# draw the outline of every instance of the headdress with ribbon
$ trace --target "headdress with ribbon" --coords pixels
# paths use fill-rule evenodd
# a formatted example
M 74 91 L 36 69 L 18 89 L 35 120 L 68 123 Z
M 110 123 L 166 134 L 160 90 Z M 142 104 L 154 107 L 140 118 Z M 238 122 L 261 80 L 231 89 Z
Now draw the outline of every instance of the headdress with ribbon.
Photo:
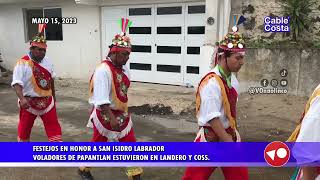
M 126 34 L 127 31 L 132 24 L 132 21 L 128 20 L 130 19 L 121 18 L 119 21 L 119 22 L 121 29 L 121 33 L 116 35 L 112 41 L 112 45 L 110 47 L 110 52 L 118 52 L 122 50 L 125 50 L 131 52 L 131 41 L 129 37 Z
M 46 24 L 39 24 L 38 27 L 38 31 L 37 35 L 34 36 L 30 42 L 30 47 L 37 47 L 45 49 L 47 48 L 46 40 L 44 36 L 44 29 L 46 28 Z
M 242 16 L 241 15 L 239 19 L 235 16 L 234 15 L 235 19 L 234 25 L 232 28 L 232 32 L 230 32 L 226 35 L 224 36 L 223 40 L 220 41 L 216 43 L 215 56 L 214 63 L 214 67 L 218 62 L 218 57 L 219 55 L 223 55 L 226 51 L 238 53 L 243 53 L 246 51 L 245 47 L 245 43 L 242 34 L 238 33 L 238 29 L 237 25 L 238 25 L 242 24 L 245 20 L 246 19 Z

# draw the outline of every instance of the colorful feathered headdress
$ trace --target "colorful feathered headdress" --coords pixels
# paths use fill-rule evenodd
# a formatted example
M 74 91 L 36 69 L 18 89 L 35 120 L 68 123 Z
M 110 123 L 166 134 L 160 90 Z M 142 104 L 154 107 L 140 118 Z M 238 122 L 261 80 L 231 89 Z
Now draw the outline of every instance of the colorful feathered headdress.
M 44 29 L 46 28 L 46 24 L 39 24 L 38 27 L 38 31 L 37 35 L 33 37 L 30 43 L 30 46 L 33 47 L 37 47 L 45 49 L 47 48 L 46 40 L 44 36 Z
M 121 33 L 116 35 L 112 41 L 112 46 L 111 44 L 110 52 L 117 52 L 124 49 L 130 52 L 131 52 L 131 46 L 132 46 L 130 38 L 126 35 L 126 33 L 129 28 L 132 24 L 132 21 L 128 20 L 130 19 L 121 18 L 119 21 L 119 22 L 121 29 Z
M 245 44 L 242 34 L 238 33 L 238 25 L 242 24 L 246 19 L 242 16 L 239 16 L 241 17 L 235 15 L 234 18 L 234 25 L 232 28 L 232 32 L 230 32 L 226 35 L 224 36 L 222 40 L 216 43 L 215 57 L 214 61 L 214 65 L 216 65 L 218 62 L 218 55 L 220 55 L 224 54 L 224 51 L 227 51 L 239 53 L 243 53 L 246 51 Z M 220 49 L 223 49 L 223 52 L 218 53 L 219 48 Z

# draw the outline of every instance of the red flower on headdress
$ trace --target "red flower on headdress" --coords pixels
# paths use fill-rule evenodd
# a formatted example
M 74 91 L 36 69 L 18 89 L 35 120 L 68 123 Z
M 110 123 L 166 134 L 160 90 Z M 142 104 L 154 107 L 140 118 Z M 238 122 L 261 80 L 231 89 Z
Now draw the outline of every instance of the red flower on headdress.
M 120 36 L 118 33 L 115 37 L 115 39 L 118 39 Z
M 124 36 L 123 39 L 123 41 L 128 42 L 130 42 L 130 38 L 126 36 Z

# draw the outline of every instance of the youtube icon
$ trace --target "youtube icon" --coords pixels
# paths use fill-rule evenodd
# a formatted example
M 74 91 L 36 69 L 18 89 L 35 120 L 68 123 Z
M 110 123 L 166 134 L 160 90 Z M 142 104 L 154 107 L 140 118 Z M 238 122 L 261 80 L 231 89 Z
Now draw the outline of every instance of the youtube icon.
M 280 167 L 285 165 L 288 161 L 290 157 L 290 150 L 288 146 L 284 143 L 279 141 L 274 141 L 276 142 L 272 142 L 267 145 L 264 151 L 264 157 L 266 162 L 271 166 L 276 167 Z

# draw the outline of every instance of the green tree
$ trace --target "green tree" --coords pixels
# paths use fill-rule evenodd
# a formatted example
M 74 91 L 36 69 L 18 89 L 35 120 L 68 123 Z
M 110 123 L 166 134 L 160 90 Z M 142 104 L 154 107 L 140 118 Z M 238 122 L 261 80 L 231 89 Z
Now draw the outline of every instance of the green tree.
M 281 0 L 282 4 L 281 4 L 284 16 L 290 16 L 290 33 L 292 36 L 292 40 L 297 41 L 297 37 L 304 31 L 308 31 L 311 23 L 311 20 L 310 15 L 312 11 L 312 7 L 316 4 L 315 0 Z

